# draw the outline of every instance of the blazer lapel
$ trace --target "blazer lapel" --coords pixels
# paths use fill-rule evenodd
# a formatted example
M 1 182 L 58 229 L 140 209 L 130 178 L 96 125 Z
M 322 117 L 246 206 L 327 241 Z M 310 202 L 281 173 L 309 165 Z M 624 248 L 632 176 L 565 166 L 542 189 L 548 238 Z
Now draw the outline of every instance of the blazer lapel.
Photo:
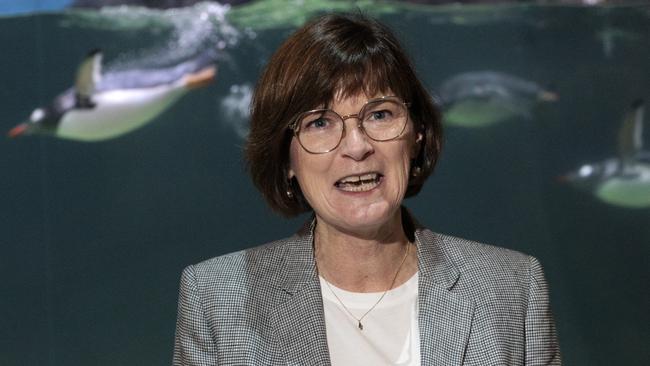
M 441 238 L 436 234 L 427 230 L 419 229 L 415 231 L 416 244 L 418 248 L 419 278 L 418 292 L 420 344 L 421 348 L 421 364 L 426 366 L 441 365 L 462 365 L 470 333 L 474 310 L 474 302 L 451 291 L 460 275 L 458 269 L 449 259 L 443 250 L 444 244 Z
M 279 300 L 270 313 L 271 326 L 280 343 L 288 365 L 330 365 L 329 352 L 327 344 L 323 304 L 320 286 L 313 256 L 313 234 L 314 220 L 311 225 L 289 240 L 282 270 L 275 285 L 276 291 L 280 292 Z

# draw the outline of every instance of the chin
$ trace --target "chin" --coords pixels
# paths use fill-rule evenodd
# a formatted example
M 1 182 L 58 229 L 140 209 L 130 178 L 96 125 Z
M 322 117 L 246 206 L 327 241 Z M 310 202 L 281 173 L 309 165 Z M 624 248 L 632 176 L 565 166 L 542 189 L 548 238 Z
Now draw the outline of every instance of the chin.
M 355 207 L 348 206 L 338 211 L 338 221 L 342 223 L 342 226 L 351 231 L 377 231 L 389 224 L 399 210 L 399 205 L 395 206 L 385 202 L 379 202 Z

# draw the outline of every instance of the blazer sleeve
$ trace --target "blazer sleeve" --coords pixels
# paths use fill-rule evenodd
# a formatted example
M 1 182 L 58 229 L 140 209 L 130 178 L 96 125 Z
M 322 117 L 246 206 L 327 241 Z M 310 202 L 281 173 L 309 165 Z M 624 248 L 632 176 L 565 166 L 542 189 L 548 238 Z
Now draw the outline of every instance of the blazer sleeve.
M 526 365 L 561 365 L 561 359 L 552 312 L 549 301 L 548 286 L 541 266 L 537 259 L 533 257 L 529 257 L 530 262 L 529 273 L 529 290 L 525 329 Z
M 216 346 L 206 319 L 205 313 L 198 289 L 195 272 L 193 266 L 188 266 L 183 272 L 180 283 L 176 329 L 173 359 L 173 366 L 185 366 L 218 365 L 217 357 Z

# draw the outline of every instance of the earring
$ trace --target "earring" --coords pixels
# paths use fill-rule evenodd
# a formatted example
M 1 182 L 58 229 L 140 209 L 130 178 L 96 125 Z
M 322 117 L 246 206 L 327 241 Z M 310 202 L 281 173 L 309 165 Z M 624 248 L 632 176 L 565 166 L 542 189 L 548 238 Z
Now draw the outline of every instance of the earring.
M 293 186 L 293 181 L 295 177 L 291 171 L 288 175 L 288 178 L 286 182 L 286 195 L 289 199 L 293 199 L 294 197 L 294 193 L 292 188 Z
M 414 177 L 418 177 L 421 173 L 422 169 L 418 166 L 414 166 L 411 171 L 411 175 Z

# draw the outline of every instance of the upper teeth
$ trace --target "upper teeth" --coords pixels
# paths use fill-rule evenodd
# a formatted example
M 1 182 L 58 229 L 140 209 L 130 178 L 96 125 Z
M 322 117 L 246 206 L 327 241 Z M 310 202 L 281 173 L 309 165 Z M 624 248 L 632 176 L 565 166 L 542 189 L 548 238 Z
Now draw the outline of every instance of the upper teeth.
M 356 176 L 349 176 L 344 178 L 339 181 L 342 183 L 353 183 L 357 182 L 361 180 L 376 180 L 379 174 L 375 173 L 369 173 L 364 175 Z

